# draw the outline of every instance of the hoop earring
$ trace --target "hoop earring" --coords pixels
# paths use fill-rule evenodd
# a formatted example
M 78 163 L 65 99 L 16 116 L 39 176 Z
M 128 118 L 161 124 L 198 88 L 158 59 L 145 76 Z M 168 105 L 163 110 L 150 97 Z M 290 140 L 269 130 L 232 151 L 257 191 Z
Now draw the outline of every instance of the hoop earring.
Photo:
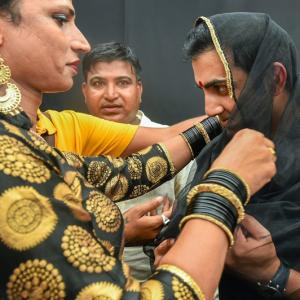
M 0 96 L 0 113 L 7 114 L 12 116 L 16 115 L 22 111 L 22 109 L 20 105 L 21 101 L 21 94 L 19 88 L 14 84 L 9 82 L 11 79 L 11 73 L 10 69 L 6 64 L 5 66 L 4 61 L 1 57 L 0 60 L 0 85 L 6 85 L 5 92 L 4 96 Z

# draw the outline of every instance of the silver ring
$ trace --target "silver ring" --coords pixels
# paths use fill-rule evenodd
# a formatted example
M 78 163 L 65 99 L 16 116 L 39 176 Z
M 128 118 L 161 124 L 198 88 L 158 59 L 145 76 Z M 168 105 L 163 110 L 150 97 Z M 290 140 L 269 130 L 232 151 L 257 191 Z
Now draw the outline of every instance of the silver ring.
M 164 225 L 167 225 L 170 221 L 170 219 L 163 214 L 161 214 L 161 217 Z

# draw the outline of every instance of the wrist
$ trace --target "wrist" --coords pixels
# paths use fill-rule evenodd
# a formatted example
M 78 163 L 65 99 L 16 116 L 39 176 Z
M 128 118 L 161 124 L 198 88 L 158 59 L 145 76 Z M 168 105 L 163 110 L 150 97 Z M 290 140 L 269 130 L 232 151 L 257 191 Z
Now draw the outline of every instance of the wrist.
M 195 158 L 206 145 L 207 144 L 222 132 L 222 128 L 218 118 L 216 117 L 209 117 L 197 123 L 193 126 L 180 134 L 184 140 L 187 144 L 191 152 L 193 158 Z
M 279 297 L 286 293 L 286 288 L 290 274 L 290 270 L 285 264 L 281 263 L 280 264 L 280 265 L 275 273 L 272 278 L 267 281 L 268 282 L 256 282 L 259 287 L 260 291 L 263 295 L 270 296 L 275 297 L 273 298 Z
M 208 173 L 201 183 L 193 188 L 189 193 L 187 197 L 187 215 L 182 220 L 180 224 L 181 229 L 188 220 L 199 218 L 209 221 L 222 229 L 227 236 L 229 241 L 229 245 L 232 246 L 234 241 L 233 238 L 233 233 L 237 223 L 240 223 L 244 217 L 244 206 L 248 199 L 248 189 L 244 186 L 244 182 L 240 178 L 230 171 L 218 169 Z

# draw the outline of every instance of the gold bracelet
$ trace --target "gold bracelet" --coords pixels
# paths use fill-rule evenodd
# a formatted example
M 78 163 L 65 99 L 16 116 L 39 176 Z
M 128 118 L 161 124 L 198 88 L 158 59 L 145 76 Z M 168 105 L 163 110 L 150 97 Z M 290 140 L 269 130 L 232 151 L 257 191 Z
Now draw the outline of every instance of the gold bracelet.
M 249 202 L 251 197 L 251 191 L 249 186 L 245 180 L 237 173 L 236 172 L 229 169 L 223 168 L 213 168 L 209 170 L 204 174 L 203 178 L 206 178 L 211 172 L 216 171 L 226 171 L 232 173 L 234 175 L 241 181 L 245 188 L 246 192 L 246 200 L 244 204 L 245 207 Z
M 202 123 L 200 122 L 198 123 L 196 123 L 195 126 L 200 133 L 203 137 L 205 141 L 206 144 L 210 143 L 210 141 L 211 141 L 209 136 Z
M 194 156 L 194 155 L 193 151 L 188 141 L 184 135 L 183 133 L 178 134 L 181 136 L 189 148 L 192 156 L 192 159 L 196 158 Z
M 217 184 L 207 183 L 201 183 L 193 188 L 188 194 L 187 199 L 187 205 L 189 206 L 193 200 L 193 199 L 195 195 L 204 192 L 211 192 L 219 195 L 227 199 L 236 209 L 238 214 L 238 218 L 237 223 L 239 223 L 244 219 L 245 215 L 245 211 L 242 203 L 235 193 L 221 185 Z
M 201 219 L 209 221 L 214 224 L 216 225 L 223 230 L 223 232 L 227 235 L 230 247 L 232 247 L 234 244 L 234 238 L 232 233 L 228 227 L 224 224 L 218 220 L 210 216 L 202 214 L 191 214 L 186 216 L 181 220 L 181 221 L 179 225 L 180 230 L 182 229 L 186 222 L 192 219 Z
M 191 287 L 191 288 L 200 300 L 204 300 L 206 299 L 204 294 L 200 287 L 198 285 L 190 275 L 181 269 L 173 265 L 165 264 L 161 265 L 157 268 L 157 271 L 160 270 L 166 271 L 177 276 L 184 282 Z

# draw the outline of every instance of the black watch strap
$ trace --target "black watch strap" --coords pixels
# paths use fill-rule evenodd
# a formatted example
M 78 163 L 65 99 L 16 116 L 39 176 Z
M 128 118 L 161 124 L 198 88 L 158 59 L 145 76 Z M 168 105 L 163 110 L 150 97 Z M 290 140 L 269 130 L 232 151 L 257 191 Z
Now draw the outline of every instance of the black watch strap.
M 265 289 L 266 288 L 271 290 L 275 292 L 276 291 L 277 293 L 282 295 L 285 291 L 285 288 L 289 277 L 290 271 L 290 270 L 285 264 L 281 263 L 280 266 L 275 274 L 271 280 L 270 280 L 266 283 L 262 283 L 258 282 L 257 284 Z

